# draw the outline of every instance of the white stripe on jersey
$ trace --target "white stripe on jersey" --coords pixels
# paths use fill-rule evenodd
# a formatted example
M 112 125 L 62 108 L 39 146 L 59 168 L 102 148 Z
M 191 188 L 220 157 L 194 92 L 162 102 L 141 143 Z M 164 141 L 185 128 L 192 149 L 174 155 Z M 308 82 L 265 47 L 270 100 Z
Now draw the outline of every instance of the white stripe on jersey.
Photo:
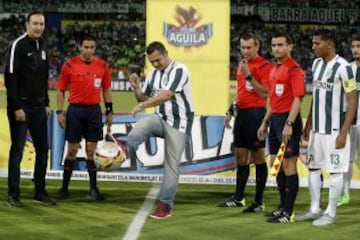
M 358 95 L 358 102 L 356 115 L 355 117 L 356 121 L 355 125 L 360 126 L 360 125 L 360 66 L 358 70 L 358 68 L 358 67 L 355 61 L 351 63 L 352 68 L 356 82 L 356 87 Z M 359 79 L 356 78 L 358 77 Z
M 9 73 L 13 73 L 15 52 L 16 44 L 17 46 L 18 41 L 26 37 L 27 33 L 25 33 L 19 37 L 12 43 L 11 47 L 10 56 L 10 60 Z
M 142 90 L 145 95 L 154 96 L 165 90 L 170 90 L 175 93 L 174 98 L 155 108 L 155 112 L 163 118 L 170 125 L 182 132 L 190 133 L 190 132 L 194 114 L 194 109 L 192 101 L 190 83 L 190 75 L 188 69 L 183 65 L 173 60 L 163 72 L 155 69 L 149 72 L 146 79 Z
M 337 55 L 332 60 L 326 63 L 320 58 L 315 59 L 312 66 L 313 78 L 313 107 L 312 111 L 313 117 L 313 130 L 316 132 L 326 134 L 331 134 L 333 130 L 337 131 L 340 130 L 347 107 L 347 105 L 344 90 L 341 82 L 350 78 L 348 71 L 346 68 L 349 64 L 345 59 Z

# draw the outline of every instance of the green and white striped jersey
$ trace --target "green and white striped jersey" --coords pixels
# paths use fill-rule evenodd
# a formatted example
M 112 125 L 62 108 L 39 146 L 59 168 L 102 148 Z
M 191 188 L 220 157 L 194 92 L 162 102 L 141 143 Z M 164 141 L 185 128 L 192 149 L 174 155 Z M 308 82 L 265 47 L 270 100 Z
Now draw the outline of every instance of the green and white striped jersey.
M 312 128 L 314 132 L 325 134 L 330 134 L 334 131 L 339 131 L 344 121 L 347 105 L 345 91 L 343 82 L 353 78 L 353 72 L 349 63 L 343 58 L 337 55 L 330 61 L 326 62 L 321 58 L 315 59 L 312 66 L 313 82 L 313 89 Z
M 190 80 L 190 75 L 188 69 L 183 65 L 173 60 L 166 69 L 162 71 L 155 69 L 149 72 L 146 79 L 142 90 L 145 95 L 150 96 L 154 96 L 165 90 L 169 90 L 175 93 L 174 97 L 170 100 L 160 105 L 155 107 L 156 114 L 160 115 L 169 125 L 185 133 L 190 133 L 194 116 L 194 110 L 191 93 Z
M 353 70 L 354 75 L 356 82 L 356 87 L 358 96 L 358 100 L 357 111 L 355 117 L 356 121 L 355 124 L 359 126 L 360 126 L 360 67 L 358 67 L 355 61 L 351 63 L 351 66 Z

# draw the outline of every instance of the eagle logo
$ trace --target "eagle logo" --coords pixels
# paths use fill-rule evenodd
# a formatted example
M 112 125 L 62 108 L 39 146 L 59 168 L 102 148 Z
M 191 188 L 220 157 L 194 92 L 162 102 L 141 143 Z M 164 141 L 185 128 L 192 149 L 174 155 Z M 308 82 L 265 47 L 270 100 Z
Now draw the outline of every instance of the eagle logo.
M 190 6 L 189 9 L 190 10 L 187 10 L 177 5 L 175 10 L 177 14 L 175 17 L 176 21 L 178 22 L 181 27 L 193 27 L 201 20 L 201 16 L 197 13 L 197 11 L 194 7 Z
M 175 19 L 177 24 L 164 23 L 163 34 L 167 38 L 169 43 L 176 46 L 192 47 L 193 46 L 201 46 L 207 44 L 208 40 L 213 34 L 212 27 L 212 23 L 201 25 L 199 24 L 202 19 L 202 17 L 198 10 L 191 5 L 187 8 L 177 5 L 175 8 Z

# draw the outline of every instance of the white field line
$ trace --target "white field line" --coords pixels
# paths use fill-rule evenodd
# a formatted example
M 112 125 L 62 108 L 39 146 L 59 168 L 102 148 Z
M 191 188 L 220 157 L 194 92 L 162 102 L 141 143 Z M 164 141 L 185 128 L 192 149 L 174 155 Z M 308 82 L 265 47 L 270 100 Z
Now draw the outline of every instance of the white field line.
M 155 183 L 149 191 L 146 197 L 142 206 L 132 220 L 132 221 L 128 228 L 126 233 L 123 237 L 122 239 L 125 240 L 136 240 L 139 236 L 146 219 L 148 216 L 152 208 L 157 197 L 158 193 L 160 189 L 159 186 L 161 185 Z

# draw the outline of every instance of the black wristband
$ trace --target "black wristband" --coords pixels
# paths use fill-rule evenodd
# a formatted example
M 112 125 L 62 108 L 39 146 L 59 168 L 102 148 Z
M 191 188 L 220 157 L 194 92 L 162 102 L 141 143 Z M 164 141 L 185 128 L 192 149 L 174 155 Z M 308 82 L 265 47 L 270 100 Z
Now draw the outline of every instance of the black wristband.
M 233 102 L 229 107 L 226 113 L 228 113 L 232 116 L 234 116 L 234 109 Z
M 270 121 L 268 120 L 263 119 L 262 121 L 264 122 L 266 126 L 269 126 L 270 125 Z
M 111 102 L 105 102 L 105 114 L 107 115 L 111 113 L 113 113 L 113 103 Z
M 56 110 L 56 114 L 58 115 L 63 113 L 63 110 Z

